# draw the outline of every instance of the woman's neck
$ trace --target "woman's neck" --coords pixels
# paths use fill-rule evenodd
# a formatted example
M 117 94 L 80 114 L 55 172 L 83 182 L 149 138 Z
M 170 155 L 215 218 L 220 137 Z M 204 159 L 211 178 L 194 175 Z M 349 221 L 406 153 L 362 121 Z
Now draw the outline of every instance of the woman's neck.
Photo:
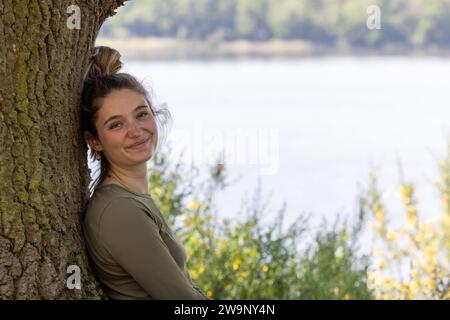
M 111 164 L 111 167 L 108 172 L 106 177 L 102 183 L 105 184 L 118 184 L 133 192 L 137 193 L 148 194 L 148 177 L 147 166 L 145 162 L 141 166 L 130 169 L 120 168 Z

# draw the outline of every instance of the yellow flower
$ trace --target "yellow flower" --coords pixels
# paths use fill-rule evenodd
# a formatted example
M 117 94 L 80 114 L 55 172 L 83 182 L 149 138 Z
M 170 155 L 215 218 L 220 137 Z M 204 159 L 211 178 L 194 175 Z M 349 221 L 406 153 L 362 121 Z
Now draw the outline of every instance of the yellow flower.
M 242 272 L 242 276 L 245 277 L 249 277 L 250 276 L 250 272 L 248 271 L 244 271 L 246 272 Z
M 205 270 L 205 268 L 203 264 L 201 264 L 198 269 L 198 274 L 202 274 Z
M 373 252 L 373 256 L 378 257 L 382 257 L 384 255 L 383 251 L 379 248 L 375 248 Z
M 383 293 L 380 298 L 382 300 L 390 300 L 393 298 L 387 293 Z
M 254 257 L 259 253 L 257 248 L 256 247 L 252 247 L 248 252 L 247 255 L 250 257 Z
M 400 194 L 404 203 L 407 204 L 411 203 L 410 202 L 410 200 L 413 190 L 411 186 L 403 185 L 400 189 Z
M 374 272 L 370 272 L 370 270 L 367 274 L 367 278 L 369 282 L 373 282 L 376 278 L 376 273 Z
M 445 226 L 450 226 L 450 215 L 444 215 L 441 217 L 442 223 Z
M 411 225 L 415 225 L 417 219 L 415 214 L 410 214 L 412 213 L 408 212 L 406 213 L 406 217 L 408 221 Z
M 336 250 L 335 253 L 335 257 L 337 261 L 341 260 L 344 254 L 343 249 L 340 245 Z
M 409 285 L 408 284 L 404 282 L 405 283 L 401 283 L 398 289 L 401 292 L 408 292 L 409 289 Z
M 390 231 L 386 233 L 388 234 L 386 235 L 388 240 L 392 241 L 396 241 L 398 238 L 398 233 L 394 231 Z
M 380 222 L 381 224 L 384 220 L 384 214 L 382 210 L 381 209 L 377 209 L 376 208 L 375 213 L 376 220 Z
M 450 289 L 444 297 L 444 300 L 450 300 Z
M 422 234 L 419 234 L 415 236 L 415 241 L 419 243 L 423 242 L 424 240 L 424 238 Z
M 401 228 L 401 232 L 405 235 L 409 235 L 410 233 L 410 229 L 409 231 L 408 227 L 404 226 Z
M 381 259 L 378 264 L 378 268 L 381 270 L 383 270 L 386 266 L 386 261 L 383 259 Z
M 394 288 L 395 286 L 395 281 L 391 278 L 384 278 L 382 281 L 383 285 L 389 288 Z
M 207 296 L 210 297 L 214 296 L 213 295 L 213 292 L 210 290 L 207 291 Z
M 263 268 L 263 272 L 267 273 L 269 270 L 269 266 L 266 264 L 264 264 L 262 270 Z
M 416 215 L 417 214 L 417 210 L 415 206 L 411 205 L 408 205 L 407 208 L 408 212 L 413 215 Z
M 197 200 L 196 199 L 193 203 L 192 201 L 188 203 L 187 208 L 190 210 L 197 210 L 199 209 L 201 205 L 199 201 Z
M 222 238 L 220 238 L 219 241 L 219 248 L 221 249 L 226 248 L 227 244 L 227 242 Z
M 413 296 L 419 291 L 419 287 L 416 281 L 412 281 L 410 284 L 410 290 L 412 296 L 413 294 Z
M 434 260 L 435 254 L 436 256 L 437 251 L 435 246 L 432 245 L 425 248 L 424 252 L 428 260 Z
M 238 260 L 236 260 L 234 261 L 232 266 L 233 270 L 235 270 L 239 269 L 240 264 Z
M 156 187 L 154 190 L 154 194 L 159 197 L 162 193 L 162 189 L 160 187 Z
M 436 280 L 433 278 L 435 277 L 431 277 L 429 281 L 429 285 L 432 290 L 435 290 L 436 288 Z
M 196 270 L 194 269 L 190 270 L 189 271 L 191 278 L 195 280 L 198 276 L 198 274 Z
M 437 262 L 436 259 L 432 259 L 434 260 L 428 261 L 430 262 L 426 264 L 424 268 L 425 272 L 427 273 L 431 273 L 435 271 L 436 270 L 436 266 Z
M 344 295 L 344 300 L 350 300 L 351 298 L 351 294 L 347 293 Z

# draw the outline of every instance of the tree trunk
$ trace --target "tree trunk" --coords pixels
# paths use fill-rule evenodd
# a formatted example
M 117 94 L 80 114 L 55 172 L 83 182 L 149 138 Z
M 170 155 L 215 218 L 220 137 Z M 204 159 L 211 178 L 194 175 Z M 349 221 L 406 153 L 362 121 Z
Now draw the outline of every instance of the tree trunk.
M 114 14 L 114 10 L 126 0 L 31 0 L 0 0 L 0 299 L 77 299 L 102 297 L 102 292 L 89 267 L 81 226 L 81 214 L 84 210 L 88 199 L 88 184 L 90 180 L 85 144 L 79 131 L 79 104 L 84 72 L 99 29 L 106 18 Z M 72 274 L 67 272 L 70 265 L 77 265 L 81 272 L 81 290 L 67 285 L 67 280 Z M 80 9 L 80 29 L 67 22 L 76 18 L 76 11 L 67 9 L 74 4 Z

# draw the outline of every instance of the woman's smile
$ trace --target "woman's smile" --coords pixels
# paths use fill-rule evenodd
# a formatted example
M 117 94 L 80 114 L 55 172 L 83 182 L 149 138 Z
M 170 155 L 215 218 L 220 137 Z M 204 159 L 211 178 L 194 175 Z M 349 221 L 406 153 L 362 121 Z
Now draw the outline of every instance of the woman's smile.
M 126 147 L 126 149 L 133 150 L 138 150 L 143 148 L 148 145 L 148 140 L 149 142 L 150 138 L 148 138 L 144 140 L 141 140 L 135 143 L 130 146 Z

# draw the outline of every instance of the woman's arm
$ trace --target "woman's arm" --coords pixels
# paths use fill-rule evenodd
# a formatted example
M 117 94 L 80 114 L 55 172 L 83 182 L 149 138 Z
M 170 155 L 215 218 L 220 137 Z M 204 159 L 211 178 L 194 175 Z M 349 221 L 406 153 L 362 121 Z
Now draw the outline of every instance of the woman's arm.
M 152 217 L 148 215 L 142 204 L 132 198 L 122 199 L 112 201 L 105 210 L 109 210 L 102 220 L 100 233 L 110 253 L 114 258 L 139 284 L 150 296 L 156 299 L 205 299 L 206 297 L 198 291 L 177 264 L 160 235 L 158 226 Z

